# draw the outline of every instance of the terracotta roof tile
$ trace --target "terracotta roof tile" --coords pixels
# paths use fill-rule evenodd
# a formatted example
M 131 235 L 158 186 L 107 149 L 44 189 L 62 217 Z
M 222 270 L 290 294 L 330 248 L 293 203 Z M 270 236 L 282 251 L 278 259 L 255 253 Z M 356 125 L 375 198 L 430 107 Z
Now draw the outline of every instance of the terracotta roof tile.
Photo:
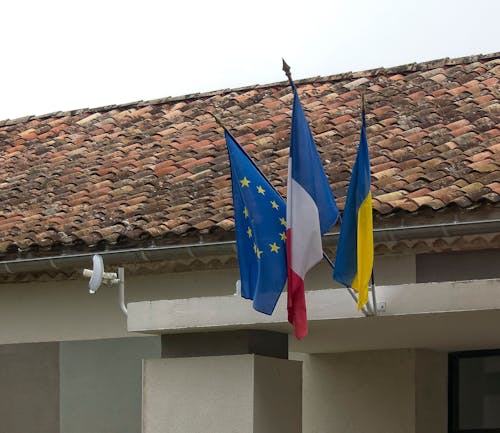
M 64 248 L 100 248 L 198 241 L 201 233 L 206 240 L 234 239 L 234 226 L 228 161 L 223 135 L 210 113 L 218 115 L 281 193 L 286 193 L 286 182 L 292 95 L 287 82 L 176 97 L 0 121 L 0 201 L 0 254 L 36 253 L 40 249 L 48 251 Z M 426 208 L 443 212 L 449 207 L 458 206 L 469 211 L 485 203 L 496 204 L 500 201 L 499 167 L 500 163 L 499 123 L 500 105 L 498 98 L 500 60 L 497 54 L 457 59 L 444 59 L 418 64 L 302 80 L 296 83 L 327 174 L 340 207 L 344 206 L 350 172 L 355 158 L 360 126 L 360 91 L 366 94 L 368 136 L 371 154 L 373 203 L 376 219 L 401 212 L 414 213 Z
M 500 197 L 500 182 L 493 182 L 495 183 L 488 184 L 487 187 L 489 187 L 494 193 L 499 195 Z

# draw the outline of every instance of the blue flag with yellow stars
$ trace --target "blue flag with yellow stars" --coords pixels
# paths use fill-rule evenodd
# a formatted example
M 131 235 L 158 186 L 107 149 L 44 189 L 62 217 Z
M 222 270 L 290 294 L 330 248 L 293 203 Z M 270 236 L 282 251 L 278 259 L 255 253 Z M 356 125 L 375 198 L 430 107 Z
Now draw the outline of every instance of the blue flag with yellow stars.
M 253 300 L 254 309 L 260 312 L 271 315 L 285 284 L 287 275 L 286 266 L 286 207 L 285 202 L 250 158 L 229 132 L 225 130 L 225 137 L 229 155 L 236 230 L 237 253 L 240 273 L 242 297 Z

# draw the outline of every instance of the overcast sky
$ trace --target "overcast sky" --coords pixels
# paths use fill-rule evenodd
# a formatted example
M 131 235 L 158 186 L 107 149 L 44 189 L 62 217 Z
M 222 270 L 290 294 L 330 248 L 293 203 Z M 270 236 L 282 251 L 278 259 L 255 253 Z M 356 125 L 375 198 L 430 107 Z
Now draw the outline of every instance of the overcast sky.
M 158 98 L 228 88 L 281 81 L 286 78 L 281 70 L 281 56 L 290 64 L 294 79 L 437 59 L 500 51 L 500 0 L 320 0 L 292 1 L 254 0 L 250 1 L 86 0 L 15 0 L 1 2 L 1 16 L 0 119 Z

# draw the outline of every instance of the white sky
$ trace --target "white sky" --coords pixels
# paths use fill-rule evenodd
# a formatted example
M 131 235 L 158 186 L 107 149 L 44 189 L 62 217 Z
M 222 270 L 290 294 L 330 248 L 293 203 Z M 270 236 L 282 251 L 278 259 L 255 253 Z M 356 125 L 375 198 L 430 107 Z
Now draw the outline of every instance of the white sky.
M 290 64 L 294 79 L 437 59 L 500 51 L 500 0 L 327 0 L 288 1 L 258 0 L 249 1 L 197 0 L 171 1 L 165 0 L 13 0 L 1 2 L 0 120 L 35 114 L 166 97 L 285 80 L 281 65 L 281 56 Z

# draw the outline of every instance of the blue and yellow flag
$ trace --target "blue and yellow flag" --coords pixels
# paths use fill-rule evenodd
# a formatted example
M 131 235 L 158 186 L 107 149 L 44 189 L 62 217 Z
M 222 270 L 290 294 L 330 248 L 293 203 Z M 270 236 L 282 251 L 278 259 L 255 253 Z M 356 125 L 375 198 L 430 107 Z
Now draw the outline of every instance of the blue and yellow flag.
M 241 283 L 241 293 L 244 298 L 253 300 L 254 309 L 265 314 L 272 314 L 286 281 L 286 207 L 285 202 L 250 158 L 229 132 L 225 130 L 225 136 L 230 162 L 233 199 L 235 217 L 237 252 Z
M 361 135 L 356 159 L 353 169 L 347 195 L 342 221 L 333 276 L 334 279 L 347 287 L 351 287 L 358 292 L 358 309 L 362 308 L 368 301 L 368 288 L 373 269 L 374 252 L 373 237 L 372 204 L 370 186 L 370 165 L 367 139 L 366 134 L 365 113 L 363 108 Z

